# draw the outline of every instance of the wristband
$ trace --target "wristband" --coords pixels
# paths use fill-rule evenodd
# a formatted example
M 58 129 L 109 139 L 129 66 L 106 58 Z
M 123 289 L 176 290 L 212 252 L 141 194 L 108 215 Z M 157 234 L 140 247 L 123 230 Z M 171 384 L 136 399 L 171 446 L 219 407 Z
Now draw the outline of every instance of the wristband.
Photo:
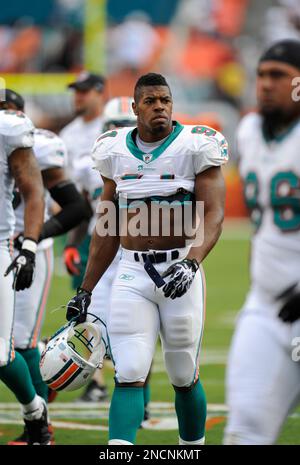
M 28 238 L 24 238 L 22 245 L 22 249 L 25 249 L 33 253 L 34 254 L 36 254 L 37 249 L 37 245 L 36 241 L 33 240 Z
M 77 290 L 77 294 L 79 294 L 85 292 L 89 294 L 89 296 L 92 296 L 92 291 L 88 291 L 87 289 L 80 287 L 78 287 Z

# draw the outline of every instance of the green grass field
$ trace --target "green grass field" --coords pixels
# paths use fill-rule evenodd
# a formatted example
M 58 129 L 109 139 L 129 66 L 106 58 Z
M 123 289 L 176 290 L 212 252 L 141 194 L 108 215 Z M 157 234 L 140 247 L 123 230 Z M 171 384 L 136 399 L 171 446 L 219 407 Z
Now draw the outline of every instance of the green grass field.
M 224 378 L 228 348 L 233 330 L 235 317 L 244 300 L 248 285 L 249 228 L 244 225 L 232 224 L 225 227 L 222 238 L 205 262 L 205 268 L 207 283 L 207 310 L 200 368 L 200 375 L 206 392 L 208 404 L 208 413 L 206 439 L 206 444 L 221 444 L 223 431 L 226 419 L 226 409 L 224 405 Z M 60 393 L 50 410 L 52 421 L 55 426 L 56 444 L 107 444 L 108 403 L 99 404 L 86 407 L 70 403 L 79 396 L 80 391 L 69 393 Z M 153 445 L 177 444 L 177 434 L 174 410 L 172 404 L 174 395 L 164 370 L 160 349 L 158 345 L 151 381 L 151 411 L 153 420 L 163 419 L 162 423 L 157 424 L 153 421 L 153 429 L 142 429 L 138 433 L 137 444 Z M 64 321 L 65 310 L 50 311 L 67 302 L 72 293 L 68 277 L 55 273 L 47 309 L 47 315 L 43 330 L 43 335 L 51 335 Z M 0 385 L 0 444 L 5 444 L 7 440 L 16 436 L 23 429 L 20 420 L 20 411 L 18 406 L 10 404 L 15 402 L 13 395 L 2 385 Z M 279 444 L 300 444 L 300 408 L 287 421 L 278 441 Z M 105 368 L 105 377 L 111 393 L 113 386 L 113 368 L 108 364 Z M 159 426 L 163 429 L 154 429 Z

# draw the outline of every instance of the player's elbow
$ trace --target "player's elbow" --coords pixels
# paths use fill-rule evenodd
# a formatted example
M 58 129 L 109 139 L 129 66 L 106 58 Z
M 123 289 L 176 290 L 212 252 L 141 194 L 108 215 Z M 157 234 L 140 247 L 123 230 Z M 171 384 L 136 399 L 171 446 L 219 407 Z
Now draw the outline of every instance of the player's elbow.
M 215 229 L 218 230 L 222 231 L 222 227 L 225 215 L 224 212 L 224 208 L 221 206 L 219 206 L 205 212 L 206 221 L 213 224 Z
M 49 189 L 51 196 L 60 206 L 62 210 L 72 223 L 75 221 L 75 226 L 85 220 L 88 221 L 91 219 L 93 212 L 91 207 L 89 203 L 77 189 L 74 183 L 69 181 L 64 181 L 60 183 Z

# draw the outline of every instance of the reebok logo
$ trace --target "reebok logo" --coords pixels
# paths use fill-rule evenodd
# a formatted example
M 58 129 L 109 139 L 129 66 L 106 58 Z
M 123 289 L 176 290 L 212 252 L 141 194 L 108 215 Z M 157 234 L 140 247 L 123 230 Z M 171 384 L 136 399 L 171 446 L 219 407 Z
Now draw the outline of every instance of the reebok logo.
M 135 277 L 133 275 L 129 275 L 129 274 L 124 273 L 120 275 L 119 278 L 119 279 L 127 281 L 130 281 L 134 279 Z

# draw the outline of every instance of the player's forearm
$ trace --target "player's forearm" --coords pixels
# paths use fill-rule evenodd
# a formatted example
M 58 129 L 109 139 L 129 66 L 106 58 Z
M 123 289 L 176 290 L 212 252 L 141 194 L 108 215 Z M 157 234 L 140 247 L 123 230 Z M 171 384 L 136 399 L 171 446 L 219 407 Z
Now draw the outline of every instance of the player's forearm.
M 84 278 L 81 287 L 89 291 L 92 291 L 113 260 L 118 250 L 120 243 L 119 236 L 110 236 L 102 237 L 98 235 L 95 228 L 93 233 L 91 242 L 90 246 L 89 255 L 87 266 Z
M 24 237 L 28 237 L 38 241 L 39 236 L 43 225 L 44 217 L 44 208 L 45 208 L 43 191 L 37 188 L 34 188 L 27 192 L 22 192 L 23 197 L 25 205 L 24 212 Z
M 212 211 L 205 214 L 204 219 L 204 232 L 201 244 L 192 247 L 189 252 L 187 258 L 192 259 L 196 259 L 198 263 L 201 263 L 216 244 L 221 234 L 222 230 L 222 226 L 224 217 L 222 208 L 218 212 Z
M 44 191 L 42 177 L 35 157 L 31 149 L 21 149 L 21 148 L 14 151 L 10 156 L 9 162 L 11 171 L 21 195 L 24 200 L 24 237 L 28 237 L 37 241 L 43 224 L 44 216 Z

